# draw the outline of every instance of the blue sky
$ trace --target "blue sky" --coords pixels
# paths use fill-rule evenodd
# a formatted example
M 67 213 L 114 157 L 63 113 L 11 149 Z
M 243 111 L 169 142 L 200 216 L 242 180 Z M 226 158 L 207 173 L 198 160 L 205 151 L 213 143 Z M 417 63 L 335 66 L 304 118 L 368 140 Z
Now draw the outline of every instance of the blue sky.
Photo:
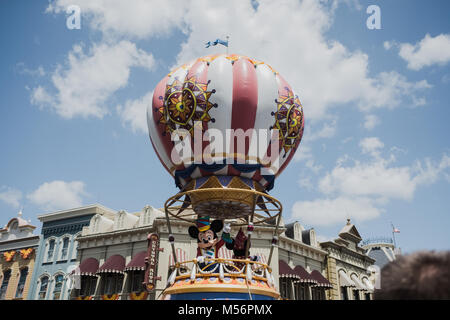
M 54 1 L 4 1 L 0 6 L 0 36 L 2 40 L 0 86 L 1 101 L 0 116 L 0 224 L 4 225 L 23 207 L 23 216 L 39 226 L 37 214 L 96 202 L 117 210 L 138 211 L 147 204 L 160 208 L 168 197 L 176 192 L 174 182 L 160 164 L 149 141 L 146 129 L 145 107 L 155 85 L 171 68 L 202 55 L 223 51 L 223 47 L 204 48 L 204 42 L 229 34 L 231 38 L 230 52 L 241 53 L 264 61 L 275 67 L 300 94 L 307 122 L 303 140 L 294 160 L 277 180 L 272 194 L 283 203 L 285 220 L 298 220 L 307 227 L 314 227 L 323 240 L 334 238 L 350 216 L 364 238 L 391 235 L 391 222 L 402 231 L 395 240 L 406 253 L 422 249 L 449 250 L 450 205 L 449 201 L 450 166 L 449 129 L 450 39 L 449 4 L 446 0 L 420 1 L 308 1 L 141 1 L 133 2 L 107 1 Z M 81 8 L 81 30 L 68 30 L 66 8 L 74 3 Z M 366 7 L 377 4 L 381 11 L 381 30 L 368 30 Z

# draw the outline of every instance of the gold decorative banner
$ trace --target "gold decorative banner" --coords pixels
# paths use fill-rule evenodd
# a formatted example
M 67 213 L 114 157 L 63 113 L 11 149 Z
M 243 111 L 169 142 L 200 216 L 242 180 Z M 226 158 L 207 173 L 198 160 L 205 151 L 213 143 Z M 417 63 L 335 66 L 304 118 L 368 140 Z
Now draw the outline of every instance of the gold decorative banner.
M 5 252 L 3 254 L 4 259 L 8 262 L 12 261 L 13 258 L 16 252 L 14 249 L 13 251 Z
M 140 293 L 130 293 L 129 298 L 130 296 L 130 300 L 145 300 L 147 298 L 148 294 L 148 292 L 144 291 Z
M 109 295 L 106 294 L 102 295 L 102 300 L 118 300 L 119 296 L 119 294 L 113 294 Z
M 21 255 L 23 259 L 28 259 L 31 255 L 34 250 L 33 248 L 29 248 L 25 249 L 21 249 L 20 251 L 20 255 Z

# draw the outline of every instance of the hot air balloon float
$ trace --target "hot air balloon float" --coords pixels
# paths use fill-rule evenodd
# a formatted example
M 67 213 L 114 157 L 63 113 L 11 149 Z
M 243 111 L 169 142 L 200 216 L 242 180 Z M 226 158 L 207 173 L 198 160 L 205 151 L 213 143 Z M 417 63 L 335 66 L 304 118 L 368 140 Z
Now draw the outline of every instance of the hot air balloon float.
M 304 128 L 303 108 L 297 95 L 281 75 L 266 63 L 238 54 L 219 54 L 202 57 L 176 68 L 160 81 L 155 88 L 152 102 L 147 111 L 147 117 L 150 140 L 161 163 L 174 179 L 179 192 L 165 201 L 165 211 L 174 261 L 166 290 L 163 294 L 171 299 L 278 299 L 280 295 L 276 289 L 270 266 L 273 249 L 277 242 L 277 231 L 282 211 L 282 204 L 268 193 L 274 187 L 275 179 L 288 165 L 300 143 Z M 189 261 L 176 261 L 175 241 L 170 224 L 170 219 L 180 219 L 192 223 L 188 233 L 198 241 L 197 257 Z M 270 223 L 275 229 L 267 265 L 250 255 L 251 236 L 254 225 Z M 222 246 L 233 251 L 233 259 L 226 259 L 217 254 Z M 239 233 L 233 238 L 230 233 L 230 225 L 239 227 Z

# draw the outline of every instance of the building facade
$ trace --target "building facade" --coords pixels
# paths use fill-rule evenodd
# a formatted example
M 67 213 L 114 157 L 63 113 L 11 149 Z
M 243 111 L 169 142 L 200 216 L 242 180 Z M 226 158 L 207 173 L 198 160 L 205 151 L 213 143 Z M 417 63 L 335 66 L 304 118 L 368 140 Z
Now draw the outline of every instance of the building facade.
M 325 277 L 325 268 L 327 252 L 321 248 L 319 243 L 316 239 L 315 229 L 310 229 L 306 230 L 299 222 L 296 222 L 285 225 L 284 232 L 279 236 L 278 257 L 280 273 L 279 281 L 280 285 L 280 292 L 282 299 L 299 300 L 325 300 L 326 296 L 325 292 L 329 289 L 330 284 Z
M 340 232 L 338 238 L 332 241 L 323 242 L 319 245 L 327 252 L 327 261 L 326 265 L 327 271 L 327 276 L 333 287 L 328 292 L 328 298 L 334 300 L 371 300 L 374 287 L 371 281 L 371 274 L 370 267 L 376 261 L 366 254 L 366 250 L 359 246 L 362 239 L 356 227 L 348 219 L 346 224 Z
M 132 300 L 161 299 L 171 273 L 175 261 L 169 239 L 169 229 L 164 211 L 147 205 L 141 211 L 130 213 L 124 210 L 118 212 L 99 205 L 85 207 L 47 214 L 38 217 L 44 223 L 34 270 L 27 299 Z M 335 240 L 319 243 L 314 229 L 305 229 L 298 221 L 285 225 L 282 218 L 278 230 L 278 244 L 273 246 L 275 224 L 271 222 L 259 224 L 255 223 L 251 238 L 250 255 L 258 257 L 259 261 L 267 264 L 273 248 L 270 266 L 275 282 L 276 289 L 280 292 L 282 299 L 299 300 L 309 300 L 370 299 L 373 289 L 369 268 L 375 261 L 366 254 L 366 250 L 358 245 L 362 239 L 355 226 L 348 221 Z M 194 259 L 197 254 L 197 239 L 190 238 L 188 229 L 193 223 L 171 218 L 171 233 L 174 237 L 176 261 L 180 262 Z M 143 285 L 145 273 L 148 244 L 148 237 L 151 233 L 158 235 L 159 241 L 157 255 L 156 280 L 155 289 L 148 294 Z M 219 252 L 219 257 L 232 259 L 234 253 L 223 246 Z M 230 236 L 234 237 L 239 232 L 239 227 L 232 227 Z M 196 217 L 193 211 L 191 219 Z
M 39 236 L 33 234 L 35 227 L 30 222 L 22 218 L 22 214 L 20 211 L 18 217 L 12 218 L 4 228 L 0 229 L 0 300 L 9 300 L 13 299 L 20 300 L 27 298 L 35 263 L 36 251 L 39 243 Z
M 85 226 L 77 239 L 78 243 L 78 267 L 73 273 L 80 278 L 80 286 L 72 291 L 70 298 L 82 300 L 131 300 L 154 299 L 155 293 L 148 295 L 143 286 L 144 279 L 145 259 L 147 251 L 147 236 L 156 231 L 153 224 L 155 219 L 164 214 L 150 206 L 146 206 L 141 212 L 129 213 L 123 210 L 108 216 L 97 214 L 92 216 L 87 226 Z
M 162 210 L 147 206 L 142 211 L 131 213 L 121 210 L 112 217 L 94 215 L 78 237 L 78 258 L 79 267 L 74 273 L 80 277 L 80 288 L 72 290 L 71 299 L 125 300 L 130 299 L 160 299 L 171 272 L 171 267 L 174 263 L 166 217 Z M 271 266 L 277 289 L 281 291 L 283 299 L 326 299 L 325 291 L 332 286 L 325 277 L 327 252 L 320 248 L 313 229 L 305 230 L 298 222 L 285 227 L 282 221 L 278 230 L 279 245 L 273 247 Z M 189 237 L 188 228 L 193 224 L 186 221 L 171 219 L 171 227 L 175 242 L 176 261 L 188 261 L 194 259 L 197 253 L 197 240 Z M 153 233 L 159 236 L 159 244 L 156 288 L 152 294 L 146 294 L 142 285 L 144 275 L 147 244 L 147 236 Z M 251 239 L 250 255 L 259 257 L 261 262 L 268 263 L 275 228 L 273 224 L 255 224 Z M 219 250 L 219 257 L 232 258 L 233 252 L 223 247 Z M 239 228 L 232 227 L 231 236 L 238 234 Z M 289 270 L 293 272 L 291 277 Z
M 83 227 L 88 226 L 92 216 L 98 214 L 102 216 L 109 216 L 114 214 L 113 210 L 97 204 L 84 207 L 50 213 L 38 216 L 38 218 L 42 223 L 42 227 L 39 246 L 37 253 L 33 275 L 27 296 L 29 300 L 63 300 L 68 299 L 71 288 L 71 282 L 69 276 L 77 266 L 78 243 L 76 239 L 81 233 Z

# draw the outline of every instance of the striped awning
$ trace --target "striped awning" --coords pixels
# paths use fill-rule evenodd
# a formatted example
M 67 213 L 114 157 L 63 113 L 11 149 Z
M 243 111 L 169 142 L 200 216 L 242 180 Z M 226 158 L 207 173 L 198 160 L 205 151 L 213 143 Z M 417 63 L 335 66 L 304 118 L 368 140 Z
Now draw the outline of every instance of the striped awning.
M 99 266 L 99 262 L 97 259 L 93 258 L 85 258 L 81 263 L 73 272 L 74 275 L 78 275 L 95 276 Z
M 300 280 L 300 276 L 284 261 L 283 260 L 279 260 L 279 276 L 285 278 L 291 278 Z
M 176 248 L 175 253 L 176 251 L 176 256 L 177 262 L 184 262 L 188 261 L 188 258 L 186 252 L 180 248 Z M 173 254 L 170 254 L 169 261 L 169 265 L 171 266 L 175 264 L 173 257 Z
M 312 277 L 312 275 L 307 272 L 302 266 L 298 265 L 294 267 L 294 272 L 299 275 L 300 279 L 299 278 L 299 282 L 313 284 L 317 284 L 317 280 Z
M 113 255 L 108 258 L 102 266 L 98 269 L 97 273 L 123 273 L 125 266 L 125 259 L 123 256 L 119 255 Z
M 329 280 L 324 277 L 318 270 L 313 270 L 311 273 L 311 277 L 317 281 L 317 286 L 327 288 L 332 288 L 332 285 Z
M 138 270 L 141 271 L 145 270 L 145 260 L 147 253 L 146 251 L 141 251 L 133 256 L 132 260 L 127 264 L 124 270 L 125 271 L 134 271 Z
M 343 270 L 339 270 L 339 282 L 341 287 L 356 287 L 355 283 L 351 280 L 349 276 Z
M 368 278 L 363 278 L 362 280 L 366 287 L 367 287 L 368 291 L 372 291 L 370 292 L 374 291 L 374 287 L 373 285 Z
M 361 281 L 356 275 L 357 274 L 353 274 L 352 273 L 351 278 L 355 284 L 356 285 L 356 289 L 361 290 L 368 290 L 368 289 Z

